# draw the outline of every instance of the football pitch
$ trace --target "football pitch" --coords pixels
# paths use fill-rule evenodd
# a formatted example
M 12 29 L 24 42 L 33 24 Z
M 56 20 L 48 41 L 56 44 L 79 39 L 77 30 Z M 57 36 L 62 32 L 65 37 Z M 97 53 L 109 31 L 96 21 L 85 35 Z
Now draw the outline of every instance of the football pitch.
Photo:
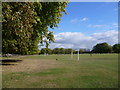
M 73 57 L 70 56 L 72 55 L 50 55 L 46 56 L 42 55 L 34 55 L 22 56 L 6 58 L 3 58 L 3 60 L 8 60 L 2 65 L 2 87 L 5 88 L 117 88 L 118 86 L 118 54 L 93 54 L 92 56 L 88 54 L 80 54 L 79 56 L 79 60 L 77 60 L 77 55 L 73 55 Z

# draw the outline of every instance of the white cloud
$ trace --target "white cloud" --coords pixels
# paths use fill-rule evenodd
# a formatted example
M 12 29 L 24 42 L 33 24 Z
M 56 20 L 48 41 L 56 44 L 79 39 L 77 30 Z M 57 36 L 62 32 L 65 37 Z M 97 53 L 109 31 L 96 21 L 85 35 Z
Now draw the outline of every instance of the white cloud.
M 114 43 L 118 43 L 118 31 L 114 30 L 110 30 L 112 31 L 108 31 L 99 33 L 93 33 L 92 35 L 88 36 L 82 33 L 78 32 L 65 32 L 59 33 L 55 35 L 55 42 L 57 43 L 53 43 L 50 45 L 50 49 L 51 47 L 52 49 L 57 47 L 58 48 L 71 48 L 75 49 L 80 48 L 85 48 L 92 49 L 92 47 L 98 43 L 106 42 L 111 45 L 116 44 Z
M 74 23 L 80 22 L 79 21 L 79 19 L 75 18 L 76 19 L 73 19 L 69 22 Z
M 83 22 L 88 20 L 88 18 L 86 17 L 83 18 L 79 21 L 82 21 Z
M 106 42 L 110 44 L 111 45 L 116 44 L 114 43 L 118 43 L 118 31 L 114 30 L 110 30 L 112 31 L 108 31 L 100 33 L 94 33 L 92 36 L 92 37 L 97 39 L 99 43 L 100 42 Z
M 88 25 L 88 27 L 99 28 L 103 27 L 101 28 L 106 27 L 107 27 L 107 25 Z
M 96 25 L 91 25 L 93 24 L 88 25 L 88 27 L 95 28 L 106 28 L 110 29 L 117 28 L 118 27 L 118 23 L 112 23 L 108 24 L 104 25 L 105 24 L 101 25 L 100 24 Z
M 75 18 L 69 21 L 72 23 L 84 22 L 88 20 L 88 19 L 89 18 L 85 17 L 80 19 L 79 18 Z

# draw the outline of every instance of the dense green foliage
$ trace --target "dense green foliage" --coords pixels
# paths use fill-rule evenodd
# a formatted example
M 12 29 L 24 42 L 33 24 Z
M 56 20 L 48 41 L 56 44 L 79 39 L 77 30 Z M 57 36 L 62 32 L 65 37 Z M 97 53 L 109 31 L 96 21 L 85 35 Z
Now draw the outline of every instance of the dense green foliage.
M 118 53 L 120 53 L 120 44 L 117 44 L 113 45 L 112 50 L 113 48 L 113 52 Z
M 41 54 L 46 54 L 44 53 L 51 54 L 70 54 L 72 50 L 73 49 L 69 49 L 59 48 L 54 48 L 53 50 L 49 48 L 42 48 L 41 50 Z
M 57 25 L 60 21 L 61 20 L 62 12 L 65 12 L 65 8 L 67 4 L 67 2 L 29 2 L 3 2 L 2 5 L 2 18 L 3 16 L 2 23 L 2 37 L 3 41 L 2 45 L 3 53 L 8 53 L 25 54 L 34 54 L 39 53 L 38 46 L 39 43 L 46 45 L 47 48 L 50 42 L 54 42 L 54 37 L 53 32 L 49 31 L 48 28 L 50 28 L 55 29 L 53 28 L 58 26 Z
M 78 50 L 75 50 L 70 48 L 64 49 L 66 48 L 56 48 L 52 49 L 48 48 L 42 48 L 40 51 L 42 52 L 39 54 L 71 54 L 72 53 L 77 54 L 78 52 Z M 91 52 L 86 49 L 81 49 L 80 48 L 79 53 L 89 53 Z
M 41 54 L 52 54 L 52 50 L 49 48 L 42 48 L 41 51 L 40 55 Z
M 111 53 L 112 51 L 112 50 L 111 46 L 106 43 L 100 43 L 96 45 L 93 47 L 93 48 L 92 52 L 97 53 Z

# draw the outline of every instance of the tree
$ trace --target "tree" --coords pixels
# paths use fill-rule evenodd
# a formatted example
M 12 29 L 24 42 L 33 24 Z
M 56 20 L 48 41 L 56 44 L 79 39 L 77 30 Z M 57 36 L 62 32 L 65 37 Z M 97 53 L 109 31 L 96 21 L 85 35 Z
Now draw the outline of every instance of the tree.
M 112 49 L 114 53 L 120 53 L 120 44 L 117 44 L 113 45 Z
M 53 51 L 54 54 L 59 54 L 59 48 L 54 48 Z
M 112 51 L 112 50 L 111 46 L 106 43 L 100 43 L 96 45 L 93 47 L 93 48 L 92 52 L 95 53 L 111 53 Z
M 48 54 L 52 54 L 52 50 L 49 48 L 42 48 L 41 50 L 41 54 L 46 54 L 44 53 Z
M 87 49 L 83 48 L 85 49 L 79 49 L 79 53 L 87 53 Z
M 34 18 L 34 12 L 32 11 L 32 7 L 33 7 L 32 3 L 27 2 L 25 3 L 15 3 L 5 2 L 3 3 L 2 4 L 2 12 L 3 10 L 2 14 L 3 18 L 2 23 L 2 40 L 3 38 L 2 47 L 3 53 L 16 53 L 27 54 L 28 52 L 28 45 L 32 43 L 29 43 L 29 41 L 33 32 L 33 28 L 32 28 L 34 21 L 33 16 Z
M 46 52 L 46 48 L 42 48 L 41 50 L 41 54 L 45 54 Z
M 52 50 L 49 48 L 47 48 L 47 52 L 48 54 L 52 54 Z
M 65 49 L 65 54 L 71 54 L 72 50 L 73 49 L 67 48 L 69 49 Z
M 65 54 L 65 49 L 64 48 L 60 48 L 59 51 L 60 54 Z
M 84 53 L 84 49 L 79 49 L 79 53 Z
M 45 44 L 48 49 L 48 47 L 49 43 L 54 42 L 54 37 L 53 32 L 49 31 L 48 28 L 48 27 L 54 29 L 54 27 L 57 27 L 57 25 L 60 21 L 61 20 L 62 12 L 65 12 L 66 14 L 65 8 L 68 2 L 30 2 L 3 2 L 2 5 L 2 43 L 3 53 L 9 53 L 26 54 L 39 53 L 38 47 L 38 43 L 41 42 L 41 44 Z

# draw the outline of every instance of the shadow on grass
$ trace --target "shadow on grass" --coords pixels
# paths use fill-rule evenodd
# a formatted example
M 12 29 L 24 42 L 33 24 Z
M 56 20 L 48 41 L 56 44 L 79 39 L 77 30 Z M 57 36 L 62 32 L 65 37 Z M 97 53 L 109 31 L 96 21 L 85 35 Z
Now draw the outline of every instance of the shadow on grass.
M 6 65 L 4 66 L 11 65 L 18 65 L 15 63 L 23 61 L 21 60 L 8 59 L 3 59 L 1 60 L 0 61 L 0 65 Z

